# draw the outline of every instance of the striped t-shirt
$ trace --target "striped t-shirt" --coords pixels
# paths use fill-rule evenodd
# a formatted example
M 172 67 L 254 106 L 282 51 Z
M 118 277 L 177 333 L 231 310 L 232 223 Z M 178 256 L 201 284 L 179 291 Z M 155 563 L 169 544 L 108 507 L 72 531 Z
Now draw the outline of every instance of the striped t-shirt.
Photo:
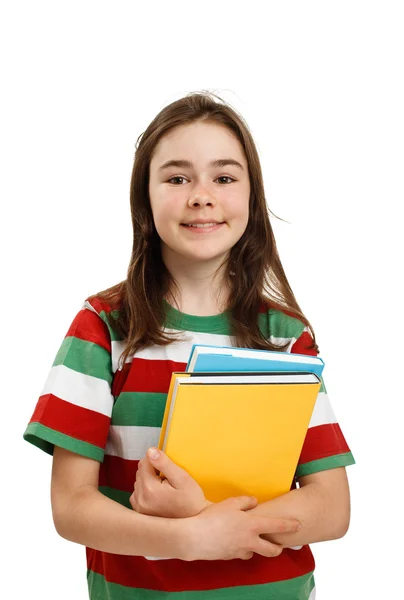
M 60 348 L 24 436 L 26 440 L 51 454 L 55 445 L 100 462 L 99 489 L 103 494 L 131 509 L 129 498 L 132 492 L 139 460 L 144 457 L 148 448 L 158 443 L 168 390 L 172 372 L 185 370 L 192 345 L 197 343 L 229 346 L 236 345 L 230 334 L 228 312 L 212 316 L 195 316 L 181 313 L 165 302 L 165 331 L 182 331 L 181 339 L 166 346 L 152 346 L 137 352 L 120 369 L 117 364 L 125 345 L 105 318 L 110 311 L 119 311 L 119 306 L 111 307 L 101 300 L 92 298 L 86 301 L 74 319 Z M 268 558 L 255 554 L 250 560 L 208 561 L 183 561 L 178 559 L 117 555 L 86 548 L 89 595 L 91 600 L 158 600 L 162 598 L 174 600 L 271 600 L 313 600 L 315 595 L 314 560 L 309 545 L 293 549 L 285 548 L 277 558 Z M 296 472 L 297 477 L 332 468 L 353 464 L 354 460 L 335 417 L 322 382 Z M 258 317 L 259 326 L 265 337 L 276 343 L 287 343 L 286 352 L 315 354 L 307 348 L 311 341 L 310 333 L 301 321 L 289 315 L 262 305 Z

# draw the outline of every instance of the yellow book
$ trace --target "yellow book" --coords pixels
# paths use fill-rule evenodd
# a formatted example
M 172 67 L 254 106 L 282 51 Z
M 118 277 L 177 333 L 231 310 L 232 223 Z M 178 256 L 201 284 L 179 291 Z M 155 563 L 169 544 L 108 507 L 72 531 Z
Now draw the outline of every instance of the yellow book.
M 186 470 L 201 486 L 208 500 L 218 502 L 231 496 L 246 495 L 255 495 L 260 503 L 290 491 L 297 464 L 320 386 L 319 377 L 312 373 L 204 373 L 174 372 L 171 379 L 159 443 L 159 447 L 177 464 Z

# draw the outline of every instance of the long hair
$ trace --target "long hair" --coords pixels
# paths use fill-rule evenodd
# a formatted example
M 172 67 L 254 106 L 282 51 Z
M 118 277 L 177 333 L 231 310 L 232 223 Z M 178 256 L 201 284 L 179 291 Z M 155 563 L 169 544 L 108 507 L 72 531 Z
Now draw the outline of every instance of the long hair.
M 288 313 L 301 320 L 311 332 L 314 342 L 310 348 L 317 349 L 313 329 L 301 310 L 289 284 L 280 260 L 270 222 L 258 152 L 246 122 L 232 107 L 215 94 L 203 91 L 191 93 L 163 108 L 137 140 L 130 186 L 130 201 L 133 230 L 133 247 L 126 280 L 93 296 L 119 306 L 119 311 L 112 311 L 108 316 L 109 322 L 125 342 L 125 348 L 121 356 L 122 363 L 137 350 L 155 344 L 165 346 L 179 338 L 174 334 L 164 331 L 164 311 L 163 298 L 174 298 L 172 293 L 176 283 L 162 260 L 159 237 L 154 224 L 149 197 L 149 171 L 151 159 L 157 144 L 165 135 L 176 127 L 197 122 L 208 122 L 224 126 L 234 134 L 243 148 L 248 164 L 250 180 L 249 219 L 246 229 L 239 241 L 231 248 L 227 262 L 223 267 L 223 276 L 230 289 L 228 310 L 232 335 L 237 346 L 269 350 L 278 350 L 286 347 L 273 344 L 264 337 L 259 328 L 257 316 L 261 306 L 265 304 Z

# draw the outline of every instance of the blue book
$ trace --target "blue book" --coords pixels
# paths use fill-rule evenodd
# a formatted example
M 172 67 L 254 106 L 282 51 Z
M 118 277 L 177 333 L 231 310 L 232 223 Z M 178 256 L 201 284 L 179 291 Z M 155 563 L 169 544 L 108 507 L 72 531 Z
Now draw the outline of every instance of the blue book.
M 308 372 L 313 373 L 320 377 L 324 367 L 324 362 L 320 357 L 300 354 L 294 354 L 283 352 L 221 346 L 194 344 L 186 368 L 186 372 L 272 372 L 277 371 Z

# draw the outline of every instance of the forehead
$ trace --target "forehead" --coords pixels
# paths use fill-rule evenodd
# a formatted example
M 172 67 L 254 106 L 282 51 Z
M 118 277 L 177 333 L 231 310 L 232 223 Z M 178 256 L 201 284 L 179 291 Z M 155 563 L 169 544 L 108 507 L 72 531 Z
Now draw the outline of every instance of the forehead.
M 172 159 L 191 159 L 196 162 L 208 162 L 213 159 L 219 158 L 230 157 L 238 160 L 243 164 L 247 164 L 242 146 L 236 136 L 225 126 L 209 122 L 198 122 L 179 126 L 169 132 L 160 139 L 154 151 L 151 162 L 151 167 L 158 167 L 163 160 Z

